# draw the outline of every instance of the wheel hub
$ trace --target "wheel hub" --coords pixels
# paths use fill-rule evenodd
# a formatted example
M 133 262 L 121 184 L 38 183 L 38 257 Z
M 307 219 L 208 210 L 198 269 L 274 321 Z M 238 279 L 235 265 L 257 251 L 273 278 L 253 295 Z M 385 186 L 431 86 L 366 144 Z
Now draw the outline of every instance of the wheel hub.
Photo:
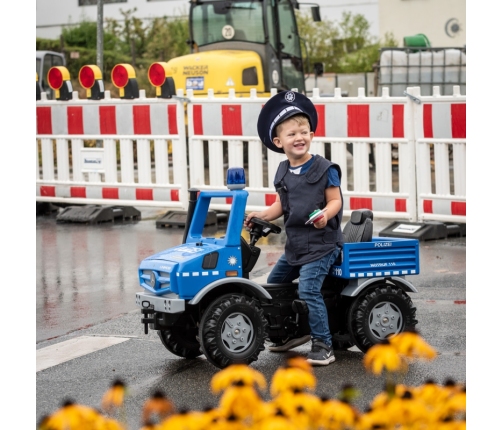
M 401 332 L 403 327 L 403 317 L 399 308 L 393 302 L 379 302 L 371 311 L 369 317 L 369 327 L 375 337 L 380 340 L 383 340 L 393 335 Z
M 221 336 L 223 343 L 227 350 L 235 353 L 245 351 L 251 344 L 253 337 L 254 330 L 251 321 L 245 315 L 238 313 L 233 313 L 226 318 L 222 327 Z

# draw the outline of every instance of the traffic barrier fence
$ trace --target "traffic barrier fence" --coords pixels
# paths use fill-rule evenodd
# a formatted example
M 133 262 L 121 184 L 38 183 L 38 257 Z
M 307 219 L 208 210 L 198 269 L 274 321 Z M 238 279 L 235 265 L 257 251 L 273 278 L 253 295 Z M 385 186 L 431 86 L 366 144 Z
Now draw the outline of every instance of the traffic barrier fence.
M 279 162 L 285 159 L 285 155 L 266 150 L 257 135 L 256 125 L 259 112 L 268 98 L 258 97 L 253 89 L 248 97 L 236 97 L 231 89 L 227 97 L 215 97 L 211 89 L 206 98 L 195 97 L 189 89 L 185 99 L 180 91 L 174 99 L 144 98 L 144 90 L 136 100 L 111 100 L 108 93 L 104 100 L 37 101 L 37 148 L 41 149 L 41 160 L 37 160 L 37 201 L 156 206 L 177 209 L 187 209 L 188 188 L 209 189 L 225 189 L 225 174 L 228 166 L 241 166 L 247 170 L 248 210 L 261 210 L 275 202 L 274 176 Z M 452 96 L 440 96 L 437 87 L 433 96 L 421 97 L 418 88 L 408 88 L 409 97 L 390 97 L 385 87 L 381 97 L 366 97 L 362 88 L 357 97 L 342 97 L 339 87 L 330 97 L 321 96 L 316 88 L 311 97 L 320 119 L 310 151 L 337 162 L 342 168 L 342 189 L 344 197 L 344 214 L 348 216 L 353 209 L 370 208 L 376 217 L 416 221 L 432 220 L 466 222 L 465 171 L 466 135 L 466 96 L 461 96 L 457 88 Z M 223 199 L 212 204 L 213 210 L 228 210 L 231 202 Z M 85 142 L 94 139 L 103 140 L 102 148 L 90 147 Z M 172 142 L 172 152 L 168 154 L 168 142 Z

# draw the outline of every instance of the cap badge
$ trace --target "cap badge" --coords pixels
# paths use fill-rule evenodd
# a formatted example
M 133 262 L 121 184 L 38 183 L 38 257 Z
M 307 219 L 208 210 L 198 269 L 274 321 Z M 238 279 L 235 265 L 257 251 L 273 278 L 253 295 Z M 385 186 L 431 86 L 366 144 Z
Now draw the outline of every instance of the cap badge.
M 290 91 L 288 91 L 285 95 L 285 100 L 288 102 L 293 102 L 295 98 L 295 96 L 294 92 Z

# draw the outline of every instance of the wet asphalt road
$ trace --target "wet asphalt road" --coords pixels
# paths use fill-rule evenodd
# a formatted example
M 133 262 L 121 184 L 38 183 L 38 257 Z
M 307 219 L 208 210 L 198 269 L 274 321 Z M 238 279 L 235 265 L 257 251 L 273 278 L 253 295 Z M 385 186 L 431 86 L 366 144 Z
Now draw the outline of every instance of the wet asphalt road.
M 217 405 L 218 398 L 209 391 L 210 379 L 218 370 L 202 357 L 194 360 L 181 359 L 169 353 L 162 345 L 155 332 L 145 335 L 140 320 L 140 314 L 134 303 L 134 294 L 138 289 L 137 268 L 140 261 L 147 256 L 180 243 L 183 233 L 181 228 L 158 229 L 154 220 L 166 211 L 140 208 L 143 218 L 138 222 L 91 226 L 55 223 L 55 215 L 37 217 L 37 300 L 36 329 L 37 350 L 82 336 L 123 338 L 124 342 L 62 363 L 36 373 L 36 419 L 57 409 L 63 399 L 68 398 L 90 406 L 99 407 L 101 396 L 115 377 L 122 377 L 128 385 L 130 394 L 126 402 L 128 429 L 140 429 L 139 417 L 143 403 L 155 388 L 163 389 L 178 408 L 185 407 L 196 409 Z M 417 386 L 430 377 L 441 383 L 448 377 L 463 382 L 466 378 L 466 237 L 420 242 L 421 274 L 407 278 L 420 292 L 410 295 L 417 310 L 418 328 L 424 337 L 440 354 L 432 363 L 415 363 L 411 367 L 403 382 Z M 362 353 L 356 350 L 336 352 L 336 363 L 315 369 L 318 384 L 316 394 L 336 395 L 344 383 L 351 383 L 362 392 L 355 405 L 362 409 L 383 388 L 383 379 L 367 374 L 362 365 Z M 281 253 L 284 245 L 284 235 L 271 235 L 258 243 L 262 253 L 253 273 L 254 278 L 263 278 Z M 252 366 L 264 374 L 268 381 L 282 361 L 282 355 L 264 351 Z M 389 221 L 375 220 L 375 233 L 389 225 Z M 310 343 L 295 349 L 306 354 L 310 349 Z

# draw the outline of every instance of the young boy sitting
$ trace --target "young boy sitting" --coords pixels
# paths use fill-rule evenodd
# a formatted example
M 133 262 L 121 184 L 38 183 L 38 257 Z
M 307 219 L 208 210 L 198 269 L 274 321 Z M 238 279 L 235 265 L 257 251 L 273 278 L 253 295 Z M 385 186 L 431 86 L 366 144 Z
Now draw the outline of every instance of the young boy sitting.
M 266 102 L 258 118 L 258 133 L 262 141 L 270 150 L 286 154 L 287 160 L 280 163 L 275 176 L 274 183 L 277 194 L 275 202 L 265 210 L 248 214 L 244 222 L 245 227 L 252 227 L 251 218 L 256 217 L 270 222 L 284 215 L 284 224 L 287 237 L 284 253 L 277 262 L 267 279 L 267 283 L 287 283 L 299 278 L 299 298 L 307 303 L 309 311 L 308 318 L 312 335 L 293 339 L 286 339 L 281 343 L 270 346 L 269 350 L 279 352 L 288 350 L 312 340 L 312 348 L 306 360 L 313 365 L 327 365 L 335 361 L 326 307 L 321 292 L 322 283 L 338 256 L 343 243 L 343 237 L 341 231 L 341 221 L 343 213 L 343 201 L 340 186 L 341 170 L 338 165 L 318 155 L 311 155 L 309 151 L 318 120 L 315 107 L 305 95 L 291 91 L 279 93 Z M 325 210 L 314 223 L 307 223 L 310 214 L 316 209 Z

